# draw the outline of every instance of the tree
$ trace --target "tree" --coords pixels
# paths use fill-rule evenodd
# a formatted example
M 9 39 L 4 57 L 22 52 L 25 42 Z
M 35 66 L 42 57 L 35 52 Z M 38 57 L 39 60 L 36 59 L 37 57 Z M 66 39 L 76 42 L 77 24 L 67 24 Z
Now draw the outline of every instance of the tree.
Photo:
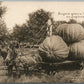
M 53 24 L 53 34 L 56 35 L 56 29 L 59 25 L 67 23 L 66 21 L 54 21 Z
M 23 41 L 24 40 L 25 30 L 25 25 L 24 24 L 21 26 L 20 26 L 16 24 L 14 28 L 13 29 L 13 36 L 16 37 L 12 39 L 14 39 L 18 38 L 19 41 Z
M 47 34 L 47 31 L 46 31 L 48 24 L 47 26 L 47 22 L 51 17 L 51 13 L 43 10 L 44 9 L 39 9 L 41 10 L 37 10 L 37 11 L 30 14 L 29 15 L 29 19 L 28 24 L 32 34 L 32 38 L 31 36 L 32 40 L 30 41 L 32 41 L 36 44 L 37 43 L 41 43 L 45 38 Z
M 6 25 L 2 17 L 3 17 L 3 16 L 6 11 L 6 7 L 3 7 L 1 3 L 3 2 L 0 2 L 0 40 L 5 40 L 7 37 L 8 33 Z
M 3 6 L 2 7 L 2 2 L 0 0 L 0 18 L 2 18 L 6 11 L 7 7 Z
M 7 30 L 6 25 L 2 19 L 0 19 L 0 39 L 5 39 L 5 37 L 6 37 L 8 33 Z
M 71 19 L 67 22 L 70 24 L 73 23 L 77 23 L 77 21 L 73 19 Z
M 41 10 L 38 10 L 34 12 L 29 14 L 29 20 L 25 21 L 27 22 L 21 25 L 22 26 L 17 25 L 14 27 L 13 32 L 14 36 L 18 38 L 20 42 L 21 41 L 24 41 L 33 42 L 33 44 L 38 44 L 42 42 L 45 38 L 47 34 L 46 32 L 48 32 L 46 30 L 48 25 L 47 24 L 48 19 L 52 18 L 51 17 L 51 13 L 43 10 L 44 9 L 39 9 Z

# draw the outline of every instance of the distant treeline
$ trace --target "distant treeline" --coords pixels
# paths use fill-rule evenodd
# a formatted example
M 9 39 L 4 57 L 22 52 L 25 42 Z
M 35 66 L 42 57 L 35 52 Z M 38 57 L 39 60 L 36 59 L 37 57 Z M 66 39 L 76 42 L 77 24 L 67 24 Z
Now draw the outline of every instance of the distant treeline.
M 47 23 L 48 20 L 50 19 L 52 23 L 51 26 L 52 24 L 52 30 L 54 36 L 56 33 L 55 31 L 57 27 L 61 24 L 67 23 L 70 24 L 72 23 L 77 24 L 75 23 L 81 24 L 84 28 L 84 21 L 81 22 L 83 23 L 78 23 L 76 20 L 72 19 L 71 18 L 68 22 L 64 21 L 54 21 L 54 19 L 52 17 L 52 13 L 48 11 L 46 11 L 42 9 L 40 9 L 36 11 L 29 14 L 27 20 L 26 18 L 26 22 L 21 25 L 16 24 L 13 28 L 13 32 L 11 33 L 7 30 L 8 28 L 6 27 L 6 23 L 4 22 L 2 18 L 4 14 L 6 11 L 6 7 L 2 7 L 1 3 L 0 6 L 0 40 L 16 40 L 20 42 L 28 42 L 32 44 L 38 44 L 42 43 L 45 38 L 46 38 L 47 34 L 47 29 L 49 26 Z

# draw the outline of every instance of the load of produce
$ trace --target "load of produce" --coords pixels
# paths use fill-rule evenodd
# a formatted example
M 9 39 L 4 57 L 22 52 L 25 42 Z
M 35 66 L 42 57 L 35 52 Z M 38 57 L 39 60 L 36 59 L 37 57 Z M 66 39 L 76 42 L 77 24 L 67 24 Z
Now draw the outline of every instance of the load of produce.
M 48 63 L 52 62 L 51 63 L 62 61 L 65 60 L 68 56 L 69 52 L 69 48 L 68 47 L 61 37 L 60 36 L 56 36 L 55 35 L 48 37 L 44 40 L 42 44 L 40 44 L 39 49 L 39 53 L 42 58 L 43 62 L 50 62 Z
M 24 68 L 25 67 L 30 67 L 34 65 L 35 64 L 36 64 L 35 58 L 34 60 L 33 57 L 23 56 L 20 57 L 20 55 L 16 60 L 16 65 Z
M 80 61 L 84 60 L 84 40 L 82 40 L 82 41 L 74 43 L 69 46 L 70 48 L 70 50 L 69 59 L 74 60 L 82 60 Z
M 19 56 L 15 59 L 17 68 L 18 66 L 23 68 L 26 67 L 24 68 L 29 67 L 33 67 L 38 63 L 42 61 L 41 57 L 37 54 L 37 55 L 30 54 L 28 55 L 23 55 Z
M 61 24 L 63 25 L 59 25 L 56 30 L 56 34 L 62 37 L 64 41 L 68 44 L 69 44 L 80 41 L 84 39 L 84 29 L 81 25 L 77 24 Z

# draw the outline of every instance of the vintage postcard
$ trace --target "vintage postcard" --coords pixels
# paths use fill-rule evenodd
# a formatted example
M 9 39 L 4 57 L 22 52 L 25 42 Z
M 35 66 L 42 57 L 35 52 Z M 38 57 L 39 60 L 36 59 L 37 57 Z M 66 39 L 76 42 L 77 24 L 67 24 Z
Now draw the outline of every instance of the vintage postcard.
M 0 1 L 0 83 L 84 83 L 84 2 L 78 1 Z

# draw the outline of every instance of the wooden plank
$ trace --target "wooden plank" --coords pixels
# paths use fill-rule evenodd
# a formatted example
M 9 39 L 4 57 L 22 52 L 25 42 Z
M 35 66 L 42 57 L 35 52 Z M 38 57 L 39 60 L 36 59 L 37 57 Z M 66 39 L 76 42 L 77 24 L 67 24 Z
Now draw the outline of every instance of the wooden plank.
M 37 63 L 40 64 L 58 64 L 56 65 L 63 64 L 70 63 L 74 63 L 78 61 L 70 61 L 66 60 L 66 61 L 53 63 L 41 62 Z

